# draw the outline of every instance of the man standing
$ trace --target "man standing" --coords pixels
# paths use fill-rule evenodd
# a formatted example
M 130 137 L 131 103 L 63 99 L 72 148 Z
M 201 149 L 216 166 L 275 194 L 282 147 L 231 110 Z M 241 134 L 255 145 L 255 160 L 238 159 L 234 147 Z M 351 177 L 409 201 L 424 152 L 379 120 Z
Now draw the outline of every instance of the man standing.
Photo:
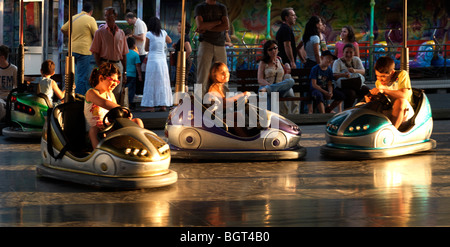
M 225 63 L 227 63 L 227 58 L 225 45 L 226 37 L 226 32 L 229 28 L 229 22 L 227 8 L 222 4 L 215 1 L 217 0 L 206 0 L 196 6 L 194 12 L 194 17 L 196 21 L 197 29 L 196 31 L 200 33 L 199 38 L 200 43 L 197 56 L 197 83 L 202 84 L 202 95 L 204 95 L 208 90 L 207 86 L 209 73 L 212 63 L 218 61 Z
M 133 25 L 133 32 L 130 36 L 135 38 L 136 42 L 136 46 L 138 50 L 138 54 L 140 59 L 140 62 L 142 65 L 147 54 L 144 47 L 145 45 L 145 41 L 146 37 L 145 36 L 148 30 L 146 24 L 132 12 L 128 12 L 125 17 L 126 20 L 129 25 Z M 137 80 L 136 83 L 136 90 L 138 94 L 142 94 L 144 81 Z M 142 78 L 145 78 L 145 70 L 140 74 L 142 74 Z M 129 99 L 131 103 L 133 99 Z
M 141 59 L 141 64 L 147 53 L 144 48 L 145 42 L 145 36 L 148 30 L 147 29 L 147 25 L 139 18 L 137 18 L 135 14 L 131 12 L 128 12 L 125 17 L 128 24 L 134 26 L 133 31 L 133 32 L 130 36 L 134 37 L 136 41 L 136 46 L 138 49 L 138 53 Z
M 121 95 L 123 84 L 126 84 L 126 55 L 129 51 L 124 31 L 119 29 L 115 22 L 117 15 L 113 7 L 108 7 L 104 9 L 106 24 L 99 28 L 95 34 L 90 50 L 94 55 L 97 66 L 100 66 L 103 62 L 117 64 L 121 72 L 121 83 L 113 91 L 117 101 L 123 104 L 121 101 Z
M 295 37 L 292 28 L 295 24 L 297 17 L 293 9 L 294 8 L 284 8 L 281 13 L 281 17 L 282 23 L 276 35 L 276 39 L 279 45 L 279 55 L 282 59 L 283 64 L 288 63 L 292 69 L 296 68 L 296 61 L 297 53 L 295 41 Z
M 92 16 L 93 8 L 91 4 L 87 2 L 84 2 L 82 12 L 72 17 L 72 55 L 75 59 L 75 83 L 76 85 L 75 92 L 84 95 L 90 87 L 89 82 L 89 77 L 91 69 L 90 63 L 92 58 L 92 54 L 89 48 L 92 43 L 94 35 L 98 28 L 95 20 Z M 68 35 L 68 29 L 69 23 L 67 22 L 62 26 L 61 31 L 66 35 Z

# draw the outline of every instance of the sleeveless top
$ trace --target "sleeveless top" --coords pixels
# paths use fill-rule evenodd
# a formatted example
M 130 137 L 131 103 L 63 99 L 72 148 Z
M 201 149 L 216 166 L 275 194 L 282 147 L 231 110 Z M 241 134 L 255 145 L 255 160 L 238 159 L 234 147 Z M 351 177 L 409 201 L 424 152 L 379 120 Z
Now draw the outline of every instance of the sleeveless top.
M 88 131 L 91 127 L 96 126 L 101 129 L 105 128 L 104 127 L 103 124 L 103 120 L 104 116 L 110 111 L 102 107 L 98 106 L 93 103 L 86 100 L 85 99 L 84 108 L 84 114 L 86 121 L 86 128 Z M 108 92 L 106 99 L 108 100 L 112 100 Z M 88 89 L 91 90 L 97 90 L 95 89 Z
M 277 58 L 275 66 L 270 66 L 266 63 L 265 62 L 264 79 L 271 84 L 280 82 L 283 80 L 284 74 L 284 70 L 279 58 Z
M 53 95 L 52 82 L 53 80 L 50 78 L 42 77 L 40 77 L 36 79 L 32 82 L 40 85 L 40 92 L 46 95 L 51 102 L 52 100 Z

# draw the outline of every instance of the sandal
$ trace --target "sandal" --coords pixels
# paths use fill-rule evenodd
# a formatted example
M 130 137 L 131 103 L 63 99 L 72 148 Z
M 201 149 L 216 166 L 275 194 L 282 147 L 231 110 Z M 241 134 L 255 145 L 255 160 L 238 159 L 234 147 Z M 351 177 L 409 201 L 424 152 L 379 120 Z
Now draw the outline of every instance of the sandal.
M 155 108 L 153 107 L 147 107 L 141 110 L 143 112 L 155 112 Z

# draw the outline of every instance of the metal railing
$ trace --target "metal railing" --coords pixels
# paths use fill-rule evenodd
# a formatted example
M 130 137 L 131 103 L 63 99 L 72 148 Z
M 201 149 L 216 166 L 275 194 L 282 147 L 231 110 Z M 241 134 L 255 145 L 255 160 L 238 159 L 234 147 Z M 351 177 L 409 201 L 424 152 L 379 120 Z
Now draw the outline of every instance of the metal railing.
M 447 79 L 447 71 L 450 66 L 450 45 L 420 45 L 412 45 L 408 46 L 410 50 L 410 73 L 412 78 L 421 79 L 438 78 Z M 249 69 L 257 69 L 263 53 L 262 45 L 239 44 L 227 49 L 227 64 L 230 71 L 230 83 L 236 81 L 236 70 Z M 373 64 L 381 56 L 391 56 L 396 63 L 397 70 L 400 64 L 401 45 L 375 45 L 373 46 L 360 46 L 360 57 L 366 69 L 366 77 L 367 81 L 374 81 L 375 79 L 373 68 L 374 64 L 370 65 L 370 56 L 373 55 Z M 195 48 L 190 55 L 192 63 L 189 73 L 189 83 L 196 82 L 197 52 Z M 297 65 L 301 68 L 304 65 L 297 61 Z M 172 66 L 171 70 L 176 69 Z

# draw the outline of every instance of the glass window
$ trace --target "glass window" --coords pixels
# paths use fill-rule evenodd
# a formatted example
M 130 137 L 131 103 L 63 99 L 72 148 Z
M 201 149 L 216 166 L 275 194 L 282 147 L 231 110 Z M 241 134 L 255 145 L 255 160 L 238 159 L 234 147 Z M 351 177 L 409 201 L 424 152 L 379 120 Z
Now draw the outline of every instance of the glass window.
M 24 4 L 24 13 L 25 11 L 24 18 L 24 46 L 42 46 L 42 2 L 28 2 Z

